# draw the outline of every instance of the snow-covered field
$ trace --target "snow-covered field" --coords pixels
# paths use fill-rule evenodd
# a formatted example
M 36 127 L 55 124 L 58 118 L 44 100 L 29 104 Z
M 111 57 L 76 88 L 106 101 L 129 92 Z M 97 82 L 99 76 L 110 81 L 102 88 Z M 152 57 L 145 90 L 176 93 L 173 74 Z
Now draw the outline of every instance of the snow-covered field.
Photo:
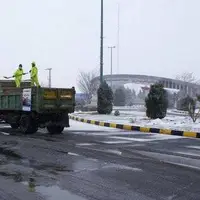
M 120 116 L 114 116 L 114 113 L 113 113 L 109 115 L 100 115 L 94 112 L 86 113 L 74 113 L 73 115 L 79 116 L 79 117 L 91 120 L 95 120 L 100 121 L 117 123 L 137 126 L 150 127 L 168 129 L 179 130 L 200 132 L 200 120 L 199 120 L 195 123 L 192 122 L 191 118 L 184 113 L 182 113 L 182 116 L 169 115 L 169 114 L 163 119 L 158 119 L 152 120 L 147 118 L 144 111 L 134 111 L 122 110 L 124 111 L 120 111 Z M 176 110 L 171 110 L 172 114 Z

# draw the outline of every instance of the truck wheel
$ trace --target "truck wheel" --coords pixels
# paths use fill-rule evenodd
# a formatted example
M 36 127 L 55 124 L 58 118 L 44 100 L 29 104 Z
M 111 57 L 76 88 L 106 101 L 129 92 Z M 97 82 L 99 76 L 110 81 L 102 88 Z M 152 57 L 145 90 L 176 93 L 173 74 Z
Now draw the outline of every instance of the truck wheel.
M 36 132 L 37 132 L 38 128 L 38 127 L 34 119 L 31 119 L 31 117 L 27 115 L 22 115 L 19 123 L 20 125 L 20 129 L 22 133 L 27 134 L 32 134 Z
M 15 123 L 10 124 L 11 128 L 14 129 L 18 129 L 19 128 L 19 124 Z
M 64 128 L 63 126 L 55 125 L 49 125 L 48 127 L 47 125 L 47 129 L 50 134 L 61 134 L 63 132 Z

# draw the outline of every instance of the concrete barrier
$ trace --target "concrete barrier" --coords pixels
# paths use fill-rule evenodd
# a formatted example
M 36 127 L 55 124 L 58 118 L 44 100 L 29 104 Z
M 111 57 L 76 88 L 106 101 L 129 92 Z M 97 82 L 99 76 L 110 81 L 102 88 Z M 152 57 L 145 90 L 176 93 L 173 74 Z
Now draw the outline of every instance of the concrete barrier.
M 154 133 L 163 134 L 179 136 L 189 137 L 196 138 L 200 138 L 200 134 L 199 132 L 195 132 L 183 131 L 177 130 L 165 129 L 153 128 L 145 127 L 135 126 L 123 124 L 110 123 L 101 121 L 91 120 L 86 119 L 71 115 L 69 115 L 69 118 L 73 120 L 85 123 L 101 126 L 114 128 L 126 130 L 133 131 L 138 131 L 146 133 Z

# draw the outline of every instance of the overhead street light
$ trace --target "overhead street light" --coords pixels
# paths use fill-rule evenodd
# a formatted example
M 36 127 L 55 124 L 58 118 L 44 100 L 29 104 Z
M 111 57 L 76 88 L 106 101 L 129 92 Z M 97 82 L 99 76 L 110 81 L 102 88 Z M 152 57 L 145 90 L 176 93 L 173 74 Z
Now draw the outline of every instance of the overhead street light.
M 117 25 L 118 23 L 117 28 L 117 72 L 119 75 L 119 70 L 120 66 L 119 62 L 121 61 L 119 61 L 120 57 L 120 48 L 119 50 L 120 46 L 120 5 L 118 2 L 118 20 L 116 21 L 118 21 Z
M 110 60 L 111 69 L 110 73 L 111 77 L 111 90 L 112 88 L 112 81 L 113 67 L 113 57 L 112 59 L 113 55 L 113 48 L 116 48 L 116 46 L 109 46 L 108 48 L 110 49 L 111 53 L 111 58 L 110 56 L 111 62 Z
M 49 80 L 49 88 L 51 88 L 51 72 L 52 68 L 46 68 L 45 70 L 49 71 L 48 82 Z

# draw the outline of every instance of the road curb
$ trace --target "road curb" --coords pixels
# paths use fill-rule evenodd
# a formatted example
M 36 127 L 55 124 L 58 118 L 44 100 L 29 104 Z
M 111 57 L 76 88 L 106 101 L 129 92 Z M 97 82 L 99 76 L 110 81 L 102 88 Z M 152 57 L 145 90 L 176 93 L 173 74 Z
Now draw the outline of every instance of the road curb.
M 146 127 L 134 126 L 123 124 L 119 124 L 106 122 L 93 120 L 90 120 L 78 117 L 71 115 L 69 115 L 69 118 L 73 120 L 85 123 L 92 124 L 94 125 L 107 127 L 120 129 L 132 131 L 137 131 L 147 133 L 154 133 L 170 135 L 181 136 L 195 138 L 200 138 L 200 133 L 198 132 L 182 131 L 178 130 L 164 129 L 154 128 Z

